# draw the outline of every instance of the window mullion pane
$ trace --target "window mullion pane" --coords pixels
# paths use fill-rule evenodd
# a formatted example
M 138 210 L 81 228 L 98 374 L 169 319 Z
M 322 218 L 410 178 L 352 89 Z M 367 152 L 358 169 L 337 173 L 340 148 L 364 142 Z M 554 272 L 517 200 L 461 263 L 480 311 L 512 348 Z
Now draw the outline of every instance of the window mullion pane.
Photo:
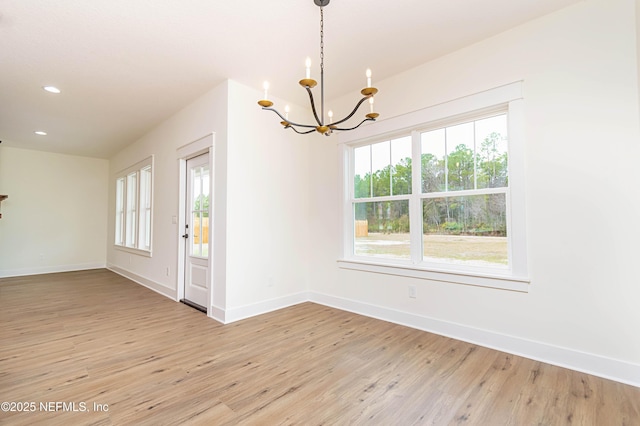
M 503 187 L 497 188 L 486 188 L 475 190 L 465 190 L 445 192 L 434 192 L 421 194 L 422 198 L 437 198 L 456 197 L 460 196 L 481 195 L 493 194 L 502 193 L 506 193 L 509 188 Z
M 144 207 L 141 203 L 142 199 L 141 194 L 141 183 L 142 177 L 139 169 L 136 173 L 136 203 L 137 209 L 135 217 L 136 225 L 136 232 L 134 236 L 134 248 L 140 248 L 141 244 L 140 233 L 140 214 Z
M 411 257 L 412 263 L 416 264 L 422 262 L 422 254 L 423 250 L 422 245 L 422 219 L 421 196 L 422 174 L 421 159 L 422 153 L 420 132 L 414 130 L 411 135 L 412 145 L 412 190 L 409 207 L 410 225 L 410 231 Z
M 374 196 L 373 189 L 373 158 L 372 145 L 369 145 L 369 175 L 370 177 L 369 182 L 370 190 L 369 192 L 370 196 Z
M 147 195 L 147 210 L 145 222 L 146 223 L 145 240 L 145 247 L 147 250 L 151 250 L 151 238 L 152 220 L 151 222 L 152 210 L 151 202 L 152 198 L 152 170 L 150 166 L 147 173 L 147 189 L 146 187 Z
M 138 209 L 137 202 L 137 173 L 134 172 L 127 175 L 126 180 L 126 217 L 125 221 L 126 229 L 125 243 L 127 247 L 136 247 L 137 222 L 136 217 Z
M 142 172 L 138 169 L 137 176 L 138 174 L 137 183 L 137 199 L 138 209 L 136 217 L 137 223 L 136 230 L 137 228 L 136 238 L 136 242 L 135 247 L 139 248 L 143 247 L 143 230 L 142 230 L 144 223 L 142 216 L 144 213 L 145 209 L 143 193 L 144 182 L 143 181 L 144 177 Z
M 390 141 L 389 144 L 389 194 L 392 195 L 394 194 L 393 182 L 394 168 L 394 164 L 392 164 L 393 155 L 392 150 L 393 141 Z
M 476 122 L 474 122 L 473 127 L 473 188 L 477 190 L 477 163 L 478 159 L 477 152 L 478 149 L 477 144 L 477 133 L 476 126 L 477 126 Z
M 449 184 L 448 179 L 449 173 L 448 156 L 449 158 L 448 142 L 447 138 L 448 132 L 446 128 L 445 127 L 444 137 L 445 141 L 444 152 L 445 152 L 444 157 L 444 166 L 445 182 L 445 186 L 444 191 L 448 191 L 449 189 Z
M 409 212 L 409 200 L 402 200 L 364 202 L 358 201 L 353 203 L 354 219 L 357 223 L 354 234 L 354 242 L 353 251 L 356 256 L 365 256 L 371 258 L 404 259 L 405 261 L 411 259 L 410 244 L 410 224 L 407 219 Z
M 406 194 L 408 195 L 386 196 L 375 197 L 363 198 L 357 198 L 352 200 L 352 201 L 357 202 L 381 202 L 388 201 L 407 200 L 411 198 L 411 194 Z
M 116 181 L 116 213 L 115 236 L 115 244 L 119 245 L 123 245 L 124 215 L 124 201 L 125 191 L 124 178 L 118 178 Z

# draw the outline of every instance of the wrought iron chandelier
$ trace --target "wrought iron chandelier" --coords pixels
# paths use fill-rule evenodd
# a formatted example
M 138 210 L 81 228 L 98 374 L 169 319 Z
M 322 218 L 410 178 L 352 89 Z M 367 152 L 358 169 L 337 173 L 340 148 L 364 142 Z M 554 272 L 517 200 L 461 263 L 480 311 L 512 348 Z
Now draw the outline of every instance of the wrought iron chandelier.
M 379 114 L 374 112 L 373 108 L 374 102 L 374 95 L 378 92 L 377 88 L 371 87 L 371 70 L 367 69 L 366 73 L 367 79 L 367 87 L 361 90 L 363 97 L 356 105 L 349 115 L 339 120 L 333 121 L 333 115 L 332 111 L 327 111 L 328 119 L 325 123 L 324 86 L 324 24 L 323 7 L 328 5 L 331 0 L 314 0 L 315 4 L 320 7 L 320 114 L 319 116 L 311 89 L 317 85 L 317 81 L 310 78 L 310 72 L 311 62 L 308 57 L 306 61 L 306 74 L 305 79 L 300 80 L 299 84 L 306 89 L 309 96 L 312 111 L 317 124 L 302 124 L 291 121 L 288 117 L 289 109 L 287 105 L 285 108 L 285 117 L 273 107 L 273 102 L 268 99 L 268 90 L 269 86 L 268 82 L 264 81 L 264 99 L 257 102 L 263 108 L 261 109 L 272 111 L 282 119 L 281 123 L 285 129 L 292 129 L 299 134 L 308 134 L 316 131 L 328 137 L 334 131 L 346 131 L 355 129 L 359 127 L 364 123 L 368 121 L 375 121 Z M 353 117 L 363 103 L 369 99 L 370 107 L 370 111 L 360 123 L 353 127 L 340 127 L 340 125 Z

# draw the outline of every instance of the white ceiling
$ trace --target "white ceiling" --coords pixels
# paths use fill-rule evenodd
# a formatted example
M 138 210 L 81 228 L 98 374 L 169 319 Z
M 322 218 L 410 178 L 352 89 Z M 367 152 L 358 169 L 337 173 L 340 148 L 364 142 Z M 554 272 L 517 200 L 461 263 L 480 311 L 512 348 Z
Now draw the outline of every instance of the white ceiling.
M 107 158 L 134 141 L 188 103 L 226 79 L 231 79 L 260 89 L 264 80 L 270 80 L 272 95 L 305 105 L 306 94 L 296 82 L 304 76 L 304 60 L 309 55 L 314 62 L 312 74 L 319 75 L 319 9 L 312 0 L 55 0 L 0 0 L 0 139 L 3 145 L 86 156 Z M 365 68 L 372 68 L 374 82 L 579 1 L 571 0 L 333 0 L 325 9 L 325 97 L 331 99 L 352 91 L 363 85 Z M 46 85 L 56 85 L 63 92 L 55 96 L 41 89 Z M 47 136 L 34 135 L 37 130 L 47 131 Z

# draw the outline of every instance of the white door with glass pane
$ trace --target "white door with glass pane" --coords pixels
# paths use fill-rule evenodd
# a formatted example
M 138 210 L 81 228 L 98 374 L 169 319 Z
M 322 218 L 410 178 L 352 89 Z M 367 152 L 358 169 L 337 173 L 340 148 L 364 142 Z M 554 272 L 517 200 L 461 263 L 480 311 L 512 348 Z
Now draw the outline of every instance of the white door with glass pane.
M 210 245 L 210 233 L 209 229 L 210 223 L 209 213 L 210 183 L 209 161 L 208 154 L 204 154 L 197 157 L 187 160 L 187 188 L 186 211 L 186 228 L 183 237 L 186 245 L 185 250 L 185 280 L 184 299 L 206 308 L 208 307 L 208 291 L 210 284 L 210 275 L 208 258 Z

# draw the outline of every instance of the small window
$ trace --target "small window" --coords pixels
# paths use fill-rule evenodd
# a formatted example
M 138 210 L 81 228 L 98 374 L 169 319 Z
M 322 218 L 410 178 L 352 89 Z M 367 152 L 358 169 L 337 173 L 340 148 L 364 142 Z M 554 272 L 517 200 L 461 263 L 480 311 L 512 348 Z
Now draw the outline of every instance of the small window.
M 128 247 L 136 247 L 137 243 L 136 229 L 137 219 L 137 209 L 138 191 L 137 178 L 138 172 L 134 172 L 127 175 L 126 180 L 127 183 L 126 188 L 126 214 L 125 223 L 126 245 Z
M 153 157 L 150 157 L 120 172 L 116 178 L 116 196 L 115 235 L 115 246 L 151 253 L 152 215 L 152 183 Z
M 151 166 L 147 166 L 140 170 L 140 219 L 138 240 L 140 243 L 140 248 L 146 250 L 150 250 L 151 242 L 151 181 L 152 183 L 151 174 Z
M 124 245 L 123 229 L 124 231 L 124 199 L 125 189 L 124 191 L 125 178 L 120 177 L 116 181 L 116 204 L 115 227 L 115 245 Z

